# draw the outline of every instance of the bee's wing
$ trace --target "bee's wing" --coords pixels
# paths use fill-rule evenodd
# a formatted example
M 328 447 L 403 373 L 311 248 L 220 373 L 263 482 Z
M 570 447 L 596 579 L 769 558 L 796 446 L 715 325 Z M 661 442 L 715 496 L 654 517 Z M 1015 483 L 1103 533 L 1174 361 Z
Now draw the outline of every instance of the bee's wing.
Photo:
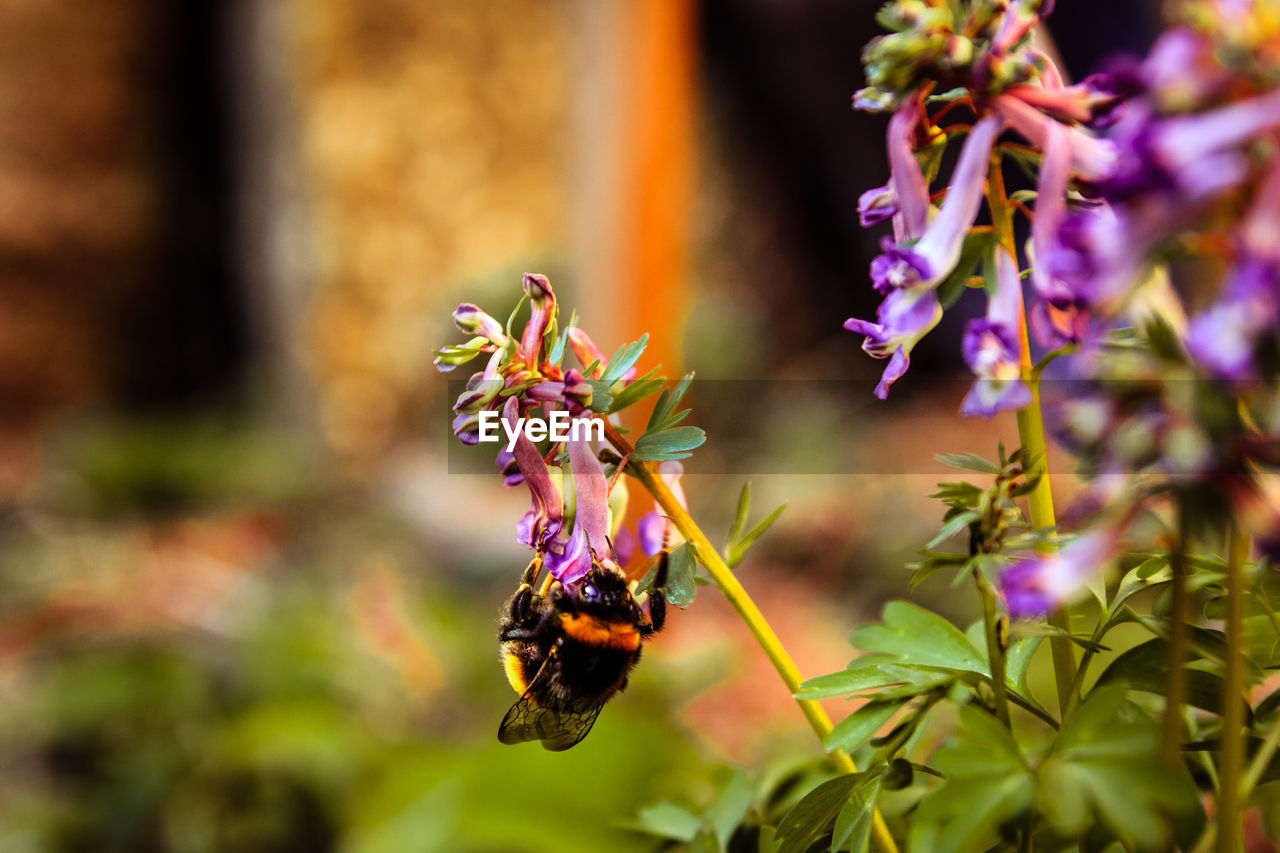
M 500 725 L 498 737 L 503 744 L 514 744 L 540 739 L 544 748 L 553 751 L 564 751 L 577 744 L 589 733 L 605 702 L 592 700 L 564 701 L 554 695 L 547 685 L 554 670 L 552 664 L 554 652 L 547 659 L 525 692 L 509 710 Z

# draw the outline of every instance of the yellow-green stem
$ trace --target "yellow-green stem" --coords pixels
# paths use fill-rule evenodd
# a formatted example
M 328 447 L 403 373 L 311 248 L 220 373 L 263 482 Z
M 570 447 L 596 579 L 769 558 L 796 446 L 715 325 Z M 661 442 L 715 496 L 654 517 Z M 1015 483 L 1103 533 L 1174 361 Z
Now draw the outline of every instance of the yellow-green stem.
M 1175 540 L 1170 551 L 1170 564 L 1172 575 L 1172 596 L 1170 610 L 1171 631 L 1168 652 L 1168 670 L 1165 712 L 1162 735 L 1162 756 L 1166 766 L 1175 767 L 1182 761 L 1181 751 L 1184 730 L 1183 704 L 1188 684 L 1186 661 L 1189 642 L 1188 633 L 1189 601 L 1186 585 L 1185 544 L 1185 525 L 1180 501 L 1178 512 Z
M 1224 679 L 1219 786 L 1217 850 L 1221 853 L 1235 853 L 1239 844 L 1241 794 L 1240 787 L 1244 756 L 1243 717 L 1244 668 L 1242 635 L 1243 625 L 1244 566 L 1250 547 L 1249 537 L 1237 526 L 1233 526 L 1228 551 L 1227 574 L 1227 604 L 1226 623 L 1227 643 Z
M 759 609 L 723 559 L 719 552 L 662 480 L 645 463 L 632 460 L 627 469 L 650 494 L 679 531 L 695 548 L 698 559 L 752 634 L 792 695 L 798 692 L 803 679 L 798 668 Z M 813 700 L 795 699 L 810 726 L 822 742 L 833 729 L 832 722 L 821 705 Z M 873 814 L 872 832 L 878 846 L 887 853 L 897 853 L 897 846 L 877 808 Z M 630 444 L 611 424 L 605 423 L 606 437 L 624 457 L 633 450 Z M 857 772 L 857 768 L 851 757 L 842 750 L 834 750 L 829 753 L 839 769 L 847 773 Z
M 1016 414 L 1021 445 L 1028 461 L 1027 478 L 1039 480 L 1028 496 L 1031 524 L 1039 530 L 1057 527 L 1046 455 L 1046 443 L 1042 416 L 1039 377 L 1032 365 L 1025 309 L 1019 309 L 1020 372 L 1031 393 L 1031 402 Z M 1048 623 L 1065 633 L 1050 637 L 1050 643 L 1060 710 L 1064 716 L 1072 703 L 1077 672 L 1074 648 L 1069 635 L 1071 630 L 1069 614 L 1065 606 L 1049 613 Z M 1012 210 L 1009 206 L 1002 177 L 1000 156 L 998 152 L 993 155 L 988 175 L 987 198 L 994 226 L 1001 237 L 1002 246 L 1016 262 L 1017 254 L 1012 225 Z M 1050 541 L 1041 546 L 1038 552 L 1042 555 L 1057 552 L 1056 544 Z
M 988 655 L 997 717 L 1006 727 L 1010 726 L 1010 718 L 1007 695 L 1005 649 L 999 629 L 995 595 L 983 576 L 975 570 L 974 575 L 982 606 Z

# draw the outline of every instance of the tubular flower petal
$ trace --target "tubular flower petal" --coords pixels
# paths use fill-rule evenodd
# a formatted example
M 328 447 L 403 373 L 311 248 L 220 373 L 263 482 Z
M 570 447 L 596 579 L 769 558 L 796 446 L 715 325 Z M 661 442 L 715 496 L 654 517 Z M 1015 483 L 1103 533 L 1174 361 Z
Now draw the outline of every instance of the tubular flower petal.
M 886 400 L 890 386 L 908 369 L 910 352 L 917 342 L 939 322 L 943 312 L 934 288 L 925 284 L 912 288 L 893 290 L 878 307 L 876 323 L 851 318 L 845 322 L 844 329 L 866 336 L 862 348 L 873 357 L 890 359 L 875 390 L 875 396 Z
M 871 273 L 875 287 L 883 293 L 900 288 L 911 288 L 918 285 L 934 286 L 954 268 L 959 258 L 965 234 L 972 225 L 981 204 L 988 164 L 993 145 L 1004 123 L 997 116 L 988 116 L 978 121 L 965 141 L 946 197 L 937 214 L 914 245 L 888 248 L 872 262 Z
M 598 367 L 591 373 L 590 378 L 598 379 L 602 375 L 603 369 L 609 360 L 584 330 L 577 327 L 571 327 L 568 331 L 567 336 L 569 345 L 585 369 L 596 363 Z
M 1000 579 L 1000 589 L 1010 615 L 1016 617 L 1042 615 L 1058 607 L 1074 595 L 1118 550 L 1120 527 L 1116 526 L 1087 534 L 1069 544 L 1059 552 L 1016 563 L 1006 569 Z
M 536 366 L 541 359 L 542 341 L 550 321 L 556 310 L 556 299 L 548 280 L 544 275 L 528 273 L 523 276 L 523 288 L 530 299 L 531 307 L 531 315 L 522 335 L 520 345 L 520 354 L 526 365 Z
M 1070 151 L 1066 128 L 1055 123 L 1047 128 L 1036 198 L 1036 215 L 1032 228 L 1033 253 L 1036 262 L 1033 266 L 1031 279 L 1039 299 L 1032 311 L 1032 328 L 1041 344 L 1052 348 L 1082 341 L 1087 326 L 1088 314 L 1082 300 L 1064 283 L 1052 275 L 1055 242 L 1061 224 L 1066 216 L 1066 197 L 1070 168 Z
M 1116 125 L 1115 141 L 1119 144 L 1120 157 L 1101 186 L 1109 199 L 1127 199 L 1152 193 L 1179 196 L 1189 201 L 1198 202 L 1240 182 L 1248 175 L 1249 163 L 1241 148 L 1258 134 L 1280 128 L 1280 88 L 1264 94 L 1199 113 L 1162 118 L 1149 108 L 1131 110 L 1130 115 Z
M 1259 337 L 1268 330 L 1273 329 L 1280 318 L 1280 266 L 1250 257 L 1233 270 L 1217 303 L 1191 321 L 1186 342 L 1187 350 L 1196 361 L 1212 373 L 1227 379 L 1241 380 L 1257 377 L 1254 350 Z
M 531 441 L 520 431 L 517 436 L 512 456 L 522 475 L 522 482 L 528 486 L 531 494 L 532 508 L 517 526 L 517 538 L 522 542 L 536 548 L 544 544 L 561 530 L 563 516 L 563 504 L 560 491 L 553 481 L 545 461 Z M 513 431 L 519 418 L 519 407 L 517 399 L 512 396 L 505 405 L 501 417 Z
M 922 93 L 905 101 L 894 113 L 890 120 L 886 137 L 886 143 L 892 178 L 887 186 L 892 190 L 894 204 L 900 226 L 895 229 L 895 236 L 900 240 L 914 240 L 924 232 L 928 220 L 929 204 L 928 186 L 914 153 L 913 141 L 918 127 L 925 117 Z
M 503 347 L 507 344 L 508 339 L 501 324 L 494 318 L 471 303 L 462 303 L 455 310 L 452 316 L 458 329 L 468 334 L 481 336 L 487 339 L 496 346 Z
M 1066 132 L 1070 154 L 1071 170 L 1087 181 L 1097 181 L 1110 176 L 1115 166 L 1117 157 L 1115 146 L 1111 141 L 1094 137 L 1077 127 L 1067 127 L 1021 98 L 1009 93 L 1001 93 L 990 100 L 992 107 L 1021 135 L 1034 145 L 1042 150 L 1046 147 L 1049 135 L 1053 127 L 1063 128 Z
M 962 403 L 961 413 L 967 416 L 980 415 L 989 418 L 999 411 L 1020 409 L 1031 403 L 1031 391 L 1021 379 L 1018 343 L 1018 316 L 1021 304 L 1020 282 L 1015 264 L 1007 253 L 997 252 L 997 292 L 989 299 L 987 317 L 969 321 L 963 341 L 964 359 L 978 378 Z

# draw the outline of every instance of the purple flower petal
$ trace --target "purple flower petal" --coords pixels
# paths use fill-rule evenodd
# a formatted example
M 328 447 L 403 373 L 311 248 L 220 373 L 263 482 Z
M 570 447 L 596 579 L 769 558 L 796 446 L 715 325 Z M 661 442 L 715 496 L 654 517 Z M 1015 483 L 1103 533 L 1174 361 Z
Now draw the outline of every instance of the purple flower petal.
M 531 517 L 525 517 L 517 527 L 518 540 L 535 547 L 553 537 L 560 531 L 563 519 L 563 504 L 560 492 L 552 480 L 547 465 L 533 444 L 521 430 L 517 436 L 512 456 L 521 473 L 524 483 L 529 487 L 532 501 Z M 519 418 L 519 407 L 517 399 L 512 396 L 505 405 L 501 416 L 513 429 Z
M 531 315 L 521 337 L 520 354 L 526 365 L 532 367 L 538 364 L 541 358 L 543 336 L 556 309 L 556 299 L 548 280 L 544 275 L 526 273 L 523 279 L 523 288 L 530 298 Z
M 1000 579 L 1000 588 L 1010 615 L 1017 617 L 1041 615 L 1059 606 L 1075 594 L 1117 551 L 1121 525 L 1085 534 L 1056 553 L 1013 564 L 1005 570 Z

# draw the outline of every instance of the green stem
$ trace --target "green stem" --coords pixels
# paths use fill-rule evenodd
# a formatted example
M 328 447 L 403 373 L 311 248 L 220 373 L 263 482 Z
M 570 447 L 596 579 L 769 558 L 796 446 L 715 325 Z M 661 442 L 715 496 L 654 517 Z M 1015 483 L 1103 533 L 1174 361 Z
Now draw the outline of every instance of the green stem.
M 1036 486 L 1028 495 L 1031 523 L 1036 530 L 1056 528 L 1056 518 L 1046 457 L 1046 443 L 1041 406 L 1040 378 L 1031 361 L 1029 340 L 1025 309 L 1020 307 L 1019 318 L 1020 367 L 1023 380 L 1031 391 L 1032 401 L 1016 414 L 1019 436 L 1027 463 L 1027 479 L 1038 479 Z M 1051 636 L 1050 643 L 1060 710 L 1064 717 L 1073 702 L 1073 687 L 1077 673 L 1074 648 L 1070 635 L 1071 630 L 1069 613 L 1065 606 L 1049 614 L 1048 624 L 1063 630 L 1064 634 Z M 999 234 L 1004 248 L 1016 262 L 1017 254 L 1012 225 L 1012 210 L 1008 203 L 1002 176 L 999 152 L 993 155 L 988 177 L 987 198 L 993 222 Z M 1037 549 L 1042 556 L 1057 551 L 1057 545 L 1050 540 Z
M 1166 766 L 1175 767 L 1180 763 L 1184 730 L 1183 707 L 1188 685 L 1188 675 L 1186 663 L 1189 644 L 1188 623 L 1190 604 L 1186 586 L 1185 541 L 1186 524 L 1181 501 L 1178 506 L 1176 538 L 1170 551 L 1170 564 L 1172 575 L 1172 596 L 1170 609 L 1171 633 L 1168 649 L 1168 670 L 1165 712 L 1162 731 L 1162 756 Z
M 1243 717 L 1244 668 L 1242 634 L 1243 628 L 1244 564 L 1250 549 L 1249 537 L 1237 526 L 1232 527 L 1228 552 L 1227 575 L 1227 605 L 1226 622 L 1227 644 L 1223 693 L 1217 850 L 1221 853 L 1236 853 L 1240 838 L 1241 780 L 1244 754 Z
M 1272 727 L 1266 738 L 1251 762 L 1240 784 L 1239 795 L 1242 801 L 1246 801 L 1252 791 L 1267 768 L 1280 743 L 1280 719 Z
M 791 694 L 797 693 L 803 680 L 800 671 L 759 609 L 714 546 L 660 477 L 655 475 L 647 464 L 632 459 L 626 469 L 649 493 L 686 540 L 692 544 L 698 557 L 713 580 L 736 611 L 772 664 Z M 833 729 L 832 721 L 817 701 L 796 698 L 796 702 L 820 741 L 824 742 Z M 897 846 L 877 808 L 873 811 L 872 832 L 879 847 L 887 853 L 897 853 Z M 632 454 L 633 448 L 612 424 L 605 421 L 606 438 L 624 458 Z M 833 761 L 843 773 L 856 773 L 858 768 L 846 752 L 837 749 L 830 752 Z
M 982 605 L 983 615 L 991 676 L 997 717 L 1006 727 L 1010 727 L 1010 719 L 1006 681 L 1006 666 L 1004 645 L 1000 636 L 995 596 L 992 590 L 981 573 L 975 570 L 973 574 Z

